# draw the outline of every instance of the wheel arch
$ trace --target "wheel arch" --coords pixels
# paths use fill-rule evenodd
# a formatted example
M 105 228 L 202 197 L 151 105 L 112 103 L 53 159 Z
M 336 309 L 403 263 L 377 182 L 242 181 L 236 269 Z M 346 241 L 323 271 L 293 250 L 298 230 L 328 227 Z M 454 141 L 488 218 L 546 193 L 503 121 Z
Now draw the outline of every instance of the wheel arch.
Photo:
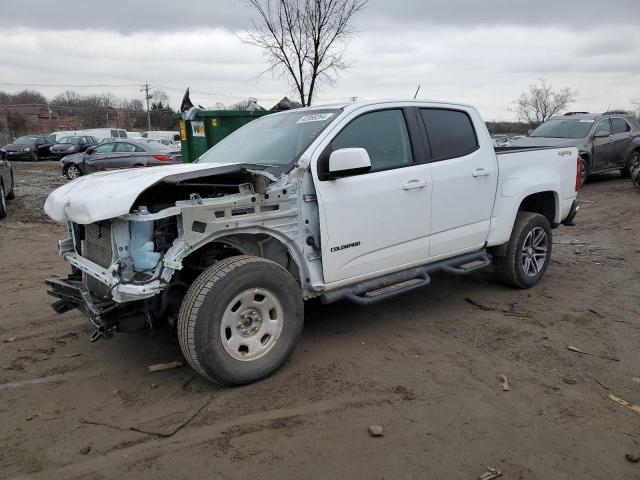
M 555 226 L 559 225 L 559 200 L 557 192 L 549 190 L 529 194 L 523 198 L 518 208 L 517 212 L 528 212 L 541 214 L 549 221 L 550 225 Z
M 231 231 L 218 232 L 199 241 L 190 247 L 183 249 L 176 260 L 183 261 L 190 258 L 207 248 L 219 246 L 224 246 L 231 254 L 250 255 L 268 259 L 273 261 L 287 270 L 296 280 L 304 292 L 309 282 L 309 273 L 302 253 L 294 241 L 278 231 L 265 227 L 238 228 Z

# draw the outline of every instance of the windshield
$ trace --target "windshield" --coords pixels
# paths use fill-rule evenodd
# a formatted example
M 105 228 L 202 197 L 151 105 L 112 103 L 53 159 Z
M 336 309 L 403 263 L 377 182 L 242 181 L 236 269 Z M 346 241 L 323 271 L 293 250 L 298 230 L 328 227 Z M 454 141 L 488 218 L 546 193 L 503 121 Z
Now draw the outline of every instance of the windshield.
M 531 132 L 530 137 L 561 138 L 583 138 L 587 136 L 593 124 L 594 120 L 586 119 L 554 119 L 544 123 Z
M 63 144 L 79 144 L 81 140 L 80 137 L 70 136 L 69 136 L 61 138 L 58 143 Z
M 293 163 L 318 136 L 337 116 L 343 110 L 335 109 L 308 110 L 304 109 L 266 116 L 249 123 L 217 144 L 199 158 L 197 162 L 208 163 L 225 163 L 232 162 L 262 164 L 284 167 Z
M 20 145 L 27 145 L 31 146 L 35 145 L 37 138 L 38 137 L 25 136 L 17 138 L 14 143 Z

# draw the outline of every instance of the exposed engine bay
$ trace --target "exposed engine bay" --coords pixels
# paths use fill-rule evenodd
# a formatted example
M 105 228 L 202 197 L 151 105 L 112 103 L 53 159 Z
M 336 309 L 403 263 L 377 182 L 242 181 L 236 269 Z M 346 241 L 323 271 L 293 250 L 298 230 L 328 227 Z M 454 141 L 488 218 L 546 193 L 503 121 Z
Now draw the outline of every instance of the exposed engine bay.
M 318 218 L 314 232 L 308 219 L 302 220 L 299 214 L 303 199 L 299 198 L 295 170 L 278 178 L 251 165 L 225 165 L 210 171 L 191 171 L 167 176 L 142 191 L 137 197 L 126 214 L 86 224 L 67 221 L 69 237 L 59 243 L 60 254 L 72 265 L 73 272 L 66 282 L 77 286 L 77 291 L 60 295 L 61 286 L 49 284 L 51 294 L 61 299 L 53 306 L 60 312 L 75 308 L 82 308 L 97 328 L 98 336 L 109 335 L 112 330 L 135 331 L 156 326 L 165 321 L 175 325 L 181 302 L 189 287 L 204 270 L 222 259 L 238 255 L 255 255 L 271 259 L 285 268 L 303 285 L 311 282 L 309 273 L 299 271 L 300 259 L 305 251 L 319 252 Z

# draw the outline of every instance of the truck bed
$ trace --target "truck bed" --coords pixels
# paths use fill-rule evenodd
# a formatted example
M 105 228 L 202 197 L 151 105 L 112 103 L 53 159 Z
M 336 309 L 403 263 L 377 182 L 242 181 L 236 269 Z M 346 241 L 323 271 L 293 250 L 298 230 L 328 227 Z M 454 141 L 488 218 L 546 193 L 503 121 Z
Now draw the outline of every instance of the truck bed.
M 496 155 L 501 155 L 511 153 L 516 153 L 528 151 L 534 151 L 554 149 L 559 149 L 562 147 L 548 146 L 531 147 L 509 146 L 504 147 L 494 147 Z

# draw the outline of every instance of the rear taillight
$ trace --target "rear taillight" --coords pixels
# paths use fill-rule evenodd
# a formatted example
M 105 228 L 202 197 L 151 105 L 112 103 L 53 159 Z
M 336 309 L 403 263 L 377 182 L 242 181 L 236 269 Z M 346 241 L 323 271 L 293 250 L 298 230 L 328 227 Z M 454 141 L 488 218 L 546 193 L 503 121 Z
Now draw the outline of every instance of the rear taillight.
M 155 158 L 157 160 L 165 162 L 166 161 L 171 161 L 172 159 L 170 156 L 166 155 L 154 155 L 153 158 Z
M 576 172 L 575 191 L 578 191 L 582 186 L 582 159 L 578 156 L 577 163 Z

